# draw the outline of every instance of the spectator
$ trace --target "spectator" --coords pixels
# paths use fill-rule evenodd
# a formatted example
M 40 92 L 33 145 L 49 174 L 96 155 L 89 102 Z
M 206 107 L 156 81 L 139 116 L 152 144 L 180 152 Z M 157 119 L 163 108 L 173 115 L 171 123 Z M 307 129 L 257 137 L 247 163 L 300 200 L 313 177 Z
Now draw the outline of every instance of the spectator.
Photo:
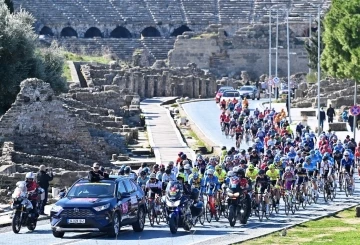
M 350 114 L 349 116 L 348 114 L 348 123 L 351 129 L 351 132 L 355 131 L 354 130 L 354 116 Z
M 325 112 L 321 106 L 320 112 L 320 116 L 319 114 L 317 118 L 321 117 L 320 118 L 320 124 L 321 130 L 322 130 L 324 126 L 324 122 L 326 118 L 326 116 Z
M 101 171 L 99 163 L 95 162 L 93 165 L 93 169 L 89 171 L 88 176 L 88 177 L 90 181 L 100 181 L 101 179 L 108 178 L 109 176 L 108 174 Z
M 53 173 L 51 168 L 46 168 L 45 165 L 41 165 L 39 170 L 40 170 L 37 174 L 37 183 L 40 187 L 44 189 L 44 193 L 45 197 L 41 204 L 40 211 L 40 215 L 45 215 L 44 210 L 45 205 L 47 204 L 48 196 L 49 182 L 53 180 Z
M 333 119 L 335 115 L 335 112 L 334 107 L 333 109 L 331 105 L 329 105 L 329 109 L 328 107 L 326 114 L 328 117 L 328 123 L 333 123 Z

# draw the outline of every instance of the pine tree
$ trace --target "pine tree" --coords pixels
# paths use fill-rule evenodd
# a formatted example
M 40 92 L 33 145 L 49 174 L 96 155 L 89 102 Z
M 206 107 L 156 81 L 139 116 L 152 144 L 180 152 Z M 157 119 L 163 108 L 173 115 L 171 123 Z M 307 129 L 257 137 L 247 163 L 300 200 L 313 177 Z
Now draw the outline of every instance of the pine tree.
M 310 61 L 308 65 L 311 69 L 315 70 L 317 69 L 318 55 L 318 30 L 314 31 L 316 32 L 312 32 L 311 38 L 310 41 L 310 45 L 308 41 L 306 42 L 305 43 L 305 48 L 308 54 L 308 57 Z M 321 55 L 324 49 L 324 45 L 323 38 L 324 29 L 323 18 L 321 18 L 321 24 L 320 22 L 321 28 L 321 34 L 320 38 L 321 44 L 320 55 Z M 318 26 L 318 20 L 316 20 L 316 26 Z

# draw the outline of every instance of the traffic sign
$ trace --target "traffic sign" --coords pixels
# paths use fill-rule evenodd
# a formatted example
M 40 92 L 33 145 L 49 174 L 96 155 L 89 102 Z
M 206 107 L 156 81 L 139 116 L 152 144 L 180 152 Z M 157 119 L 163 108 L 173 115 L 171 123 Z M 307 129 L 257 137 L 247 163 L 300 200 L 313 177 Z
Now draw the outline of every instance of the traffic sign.
M 273 80 L 275 84 L 278 84 L 280 81 L 281 80 L 277 77 L 274 77 Z
M 350 114 L 354 116 L 356 116 L 360 114 L 360 106 L 356 105 L 355 105 L 351 107 L 350 110 Z

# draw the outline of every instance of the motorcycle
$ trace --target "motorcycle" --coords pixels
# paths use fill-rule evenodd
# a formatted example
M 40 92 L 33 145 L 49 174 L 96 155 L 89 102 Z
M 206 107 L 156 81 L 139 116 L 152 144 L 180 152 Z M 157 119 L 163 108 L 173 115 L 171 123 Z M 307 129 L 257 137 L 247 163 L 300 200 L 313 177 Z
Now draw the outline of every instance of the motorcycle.
M 16 188 L 12 196 L 13 201 L 11 207 L 14 210 L 11 216 L 12 220 L 12 228 L 13 232 L 17 234 L 21 229 L 22 226 L 27 226 L 28 230 L 33 231 L 36 227 L 41 200 L 43 195 L 39 195 L 39 198 L 36 212 L 31 212 L 33 206 L 31 202 L 28 198 L 28 196 L 34 194 L 36 191 L 38 195 L 44 193 L 44 189 L 40 188 L 31 192 L 27 192 L 26 183 L 25 181 L 20 181 L 16 183 Z
M 185 231 L 189 231 L 196 223 L 200 218 L 203 212 L 203 205 L 201 201 L 195 204 L 193 200 L 197 199 L 199 195 L 198 189 L 192 189 L 191 197 L 183 195 L 183 188 L 181 183 L 177 181 L 174 182 L 169 182 L 166 190 L 165 201 L 165 205 L 166 213 L 168 217 L 168 223 L 172 234 L 176 233 L 179 227 L 183 227 Z
M 229 207 L 228 218 L 229 222 L 232 227 L 236 225 L 236 221 L 238 218 L 241 224 L 246 224 L 248 220 L 249 216 L 249 211 L 251 203 L 246 190 L 244 190 L 240 192 L 232 193 L 229 189 L 227 194 L 228 196 L 228 209 Z

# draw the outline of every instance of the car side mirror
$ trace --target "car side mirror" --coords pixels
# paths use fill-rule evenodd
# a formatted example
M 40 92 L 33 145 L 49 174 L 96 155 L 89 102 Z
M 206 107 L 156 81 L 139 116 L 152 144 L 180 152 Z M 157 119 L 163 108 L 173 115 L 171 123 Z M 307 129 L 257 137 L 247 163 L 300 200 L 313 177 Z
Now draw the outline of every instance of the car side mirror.
M 121 198 L 129 198 L 131 196 L 130 193 L 121 193 Z
M 60 199 L 65 197 L 66 193 L 67 192 L 60 192 L 59 195 Z

